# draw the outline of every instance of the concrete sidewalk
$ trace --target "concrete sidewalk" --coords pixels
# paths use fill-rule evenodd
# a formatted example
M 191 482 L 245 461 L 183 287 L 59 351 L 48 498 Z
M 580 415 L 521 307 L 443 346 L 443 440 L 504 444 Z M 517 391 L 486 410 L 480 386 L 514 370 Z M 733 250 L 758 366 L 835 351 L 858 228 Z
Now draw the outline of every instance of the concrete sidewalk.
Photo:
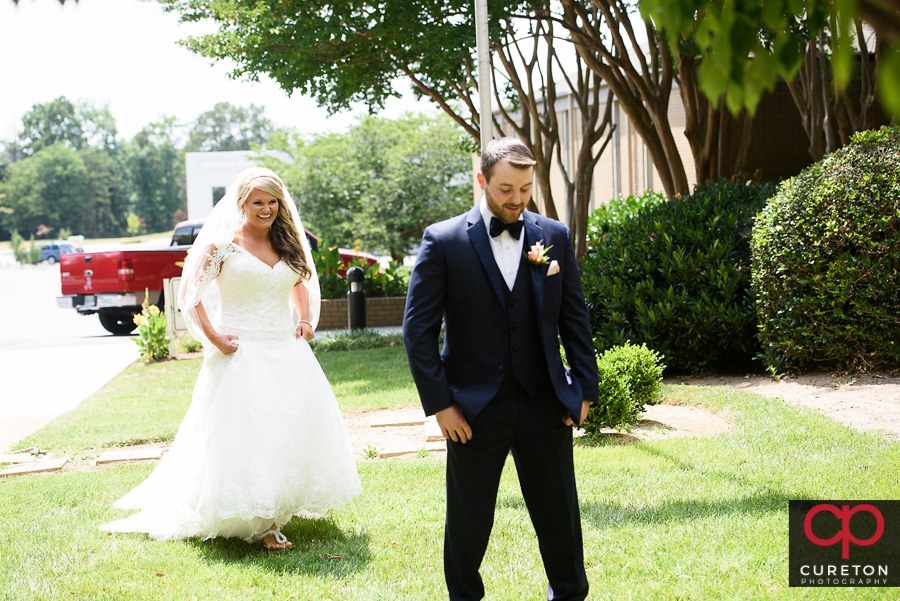
M 0 351 L 0 454 L 8 452 L 12 445 L 41 428 L 55 418 L 73 409 L 139 358 L 137 346 L 128 337 L 104 344 L 76 345 L 57 348 L 20 348 Z

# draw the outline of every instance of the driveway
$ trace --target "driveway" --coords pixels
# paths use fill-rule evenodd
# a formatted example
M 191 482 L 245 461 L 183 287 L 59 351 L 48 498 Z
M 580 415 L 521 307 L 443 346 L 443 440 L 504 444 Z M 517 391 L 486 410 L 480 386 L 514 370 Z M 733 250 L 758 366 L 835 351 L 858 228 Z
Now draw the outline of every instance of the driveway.
M 0 256 L 0 454 L 9 449 L 11 445 L 37 430 L 56 417 L 74 408 L 139 357 L 137 346 L 127 337 L 112 336 L 101 326 L 96 315 L 80 316 L 75 311 L 57 308 L 55 299 L 60 293 L 59 265 L 20 266 L 12 263 L 8 252 Z

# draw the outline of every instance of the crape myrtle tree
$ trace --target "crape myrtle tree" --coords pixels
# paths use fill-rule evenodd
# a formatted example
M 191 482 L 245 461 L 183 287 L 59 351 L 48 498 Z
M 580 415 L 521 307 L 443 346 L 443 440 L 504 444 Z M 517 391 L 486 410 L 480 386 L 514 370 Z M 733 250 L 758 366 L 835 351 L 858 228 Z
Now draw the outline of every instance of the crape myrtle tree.
M 675 74 L 674 61 L 666 44 L 661 42 L 652 27 L 645 23 L 643 29 L 648 41 L 642 46 L 635 30 L 635 21 L 632 17 L 637 9 L 634 3 L 621 0 L 562 0 L 545 13 L 546 18 L 557 20 L 569 33 L 577 51 L 589 69 L 601 77 L 613 92 L 637 133 L 644 141 L 657 171 L 666 194 L 671 197 L 688 189 L 688 181 L 668 117 L 668 110 Z
M 716 0 L 641 0 L 642 13 L 670 37 L 691 44 L 703 59 L 698 75 L 701 90 L 714 105 L 724 103 L 734 115 L 742 110 L 754 112 L 765 90 L 771 90 L 780 77 L 787 82 L 810 139 L 810 154 L 816 160 L 846 144 L 854 132 L 876 126 L 874 108 L 876 97 L 887 114 L 900 115 L 900 0 L 743 0 L 723 3 Z M 863 21 L 877 32 L 874 47 L 863 31 Z
M 888 46 L 883 37 L 878 37 L 871 51 L 860 19 L 855 19 L 854 27 L 855 31 L 854 42 L 858 50 L 852 65 L 852 77 L 846 89 L 836 85 L 836 74 L 832 60 L 835 37 L 829 24 L 819 27 L 811 17 L 795 20 L 794 26 L 807 33 L 801 44 L 803 59 L 796 77 L 786 82 L 801 117 L 801 121 L 810 141 L 809 152 L 814 161 L 818 162 L 826 155 L 850 143 L 853 134 L 859 131 L 873 129 L 885 122 L 878 108 L 878 77 L 879 67 L 888 51 Z
M 581 57 L 568 42 L 557 42 L 556 33 L 561 30 L 552 20 L 536 18 L 547 9 L 544 3 L 532 3 L 525 7 L 532 12 L 505 15 L 500 23 L 501 39 L 491 44 L 494 55 L 503 68 L 493 68 L 494 90 L 499 110 L 505 121 L 521 140 L 531 140 L 533 150 L 543 168 L 539 170 L 539 176 L 546 179 L 541 188 L 549 190 L 549 164 L 554 154 L 564 183 L 567 223 L 573 232 L 576 255 L 580 260 L 586 250 L 588 217 L 596 165 L 610 141 L 615 127 L 612 123 L 613 98 L 607 95 L 601 112 L 601 80 L 597 73 L 587 69 Z M 555 109 L 559 93 L 558 86 L 563 86 L 579 110 L 580 138 L 575 149 L 563 148 L 563 126 Z M 532 122 L 540 135 L 530 136 Z M 518 108 L 519 119 L 511 112 Z M 565 68 L 564 61 L 570 63 L 570 69 Z M 564 59 L 560 54 L 567 51 L 567 55 Z M 570 152 L 573 158 L 567 161 Z
M 473 1 L 469 0 L 379 0 L 366 3 L 343 0 L 315 4 L 301 0 L 217 2 L 213 0 L 160 0 L 168 10 L 180 13 L 183 21 L 213 20 L 220 26 L 217 33 L 187 39 L 185 45 L 193 51 L 216 60 L 231 59 L 236 65 L 232 76 L 254 80 L 262 73 L 274 78 L 289 93 L 300 90 L 334 112 L 348 108 L 355 102 L 366 103 L 375 112 L 392 96 L 399 96 L 395 83 L 405 77 L 417 94 L 433 101 L 471 137 L 470 147 L 477 145 L 480 137 Z M 546 4 L 536 0 L 492 1 L 490 19 L 490 39 L 494 57 L 495 103 L 500 109 L 491 117 L 495 130 L 514 133 L 533 148 L 537 160 L 536 179 L 545 202 L 544 212 L 551 217 L 558 218 L 549 182 L 554 153 L 559 153 L 560 130 L 553 101 L 562 76 L 555 47 L 562 42 L 549 23 L 538 23 L 533 17 L 546 9 Z M 597 117 L 599 81 L 583 67 L 568 79 L 585 116 L 579 160 L 565 172 L 569 222 L 576 234 L 576 245 L 583 249 L 586 224 L 577 221 L 587 213 L 593 170 L 610 130 L 608 114 Z
M 744 168 L 752 127 L 752 113 L 739 116 L 744 120 L 738 155 L 731 157 L 731 142 L 734 129 L 731 116 L 701 94 L 697 74 L 701 57 L 695 47 L 688 43 L 679 43 L 674 49 L 664 32 L 657 31 L 650 20 L 641 18 L 636 2 L 625 0 L 560 0 L 544 17 L 560 23 L 568 32 L 585 64 L 603 79 L 615 95 L 635 130 L 645 143 L 666 194 L 671 197 L 688 190 L 688 179 L 668 115 L 673 84 L 678 84 L 686 114 L 685 134 L 690 144 L 694 160 L 696 180 L 700 183 L 731 176 Z

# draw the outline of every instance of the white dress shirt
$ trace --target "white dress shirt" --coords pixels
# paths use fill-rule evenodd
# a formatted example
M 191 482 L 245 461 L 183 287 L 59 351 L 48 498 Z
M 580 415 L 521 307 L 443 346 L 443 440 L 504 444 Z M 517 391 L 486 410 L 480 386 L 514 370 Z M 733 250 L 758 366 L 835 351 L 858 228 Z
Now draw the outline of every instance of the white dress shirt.
M 490 223 L 492 217 L 496 217 L 490 210 L 483 195 L 480 205 L 480 209 L 488 234 L 495 261 L 510 291 L 513 289 L 522 256 L 525 235 L 524 226 L 520 237 L 517 241 L 506 229 L 496 238 L 490 238 Z M 519 220 L 523 220 L 523 216 L 519 215 Z

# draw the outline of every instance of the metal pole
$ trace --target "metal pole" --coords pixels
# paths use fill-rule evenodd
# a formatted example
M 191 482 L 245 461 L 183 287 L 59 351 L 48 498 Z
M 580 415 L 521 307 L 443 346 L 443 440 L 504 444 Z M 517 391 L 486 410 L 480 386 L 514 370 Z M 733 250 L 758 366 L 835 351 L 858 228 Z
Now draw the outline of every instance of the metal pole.
M 491 92 L 491 73 L 489 41 L 487 0 L 475 0 L 475 12 L 476 38 L 480 103 L 480 128 L 481 148 L 484 149 L 489 141 L 493 138 Z

